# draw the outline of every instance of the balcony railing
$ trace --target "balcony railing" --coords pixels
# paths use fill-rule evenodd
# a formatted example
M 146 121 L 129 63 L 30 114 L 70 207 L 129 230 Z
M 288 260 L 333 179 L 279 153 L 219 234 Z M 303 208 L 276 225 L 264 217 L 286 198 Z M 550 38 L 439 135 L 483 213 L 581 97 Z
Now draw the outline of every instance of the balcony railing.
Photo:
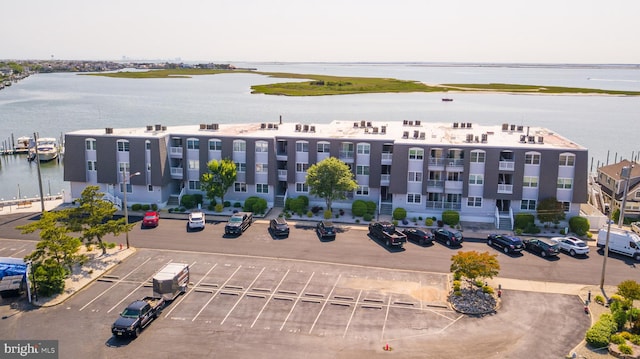
M 354 157 L 354 151 L 340 151 L 339 156 L 340 159 L 353 159 Z
M 513 171 L 515 167 L 515 162 L 513 161 L 500 161 L 499 164 L 499 170 L 502 170 Z
M 448 167 L 462 167 L 464 163 L 464 160 L 462 159 L 447 159 L 446 162 Z
M 427 183 L 427 187 L 431 187 L 442 188 L 444 187 L 444 180 L 428 180 Z
M 498 187 L 497 192 L 499 193 L 508 194 L 512 194 L 513 192 L 513 185 L 509 184 L 498 184 Z
M 183 168 L 181 167 L 171 167 L 171 174 L 172 178 L 181 179 L 183 176 Z
M 431 157 L 428 159 L 430 167 L 431 166 L 444 166 L 445 162 L 445 158 L 441 158 Z
M 281 181 L 285 181 L 287 180 L 288 170 L 284 169 L 279 169 L 278 172 L 278 179 Z
M 170 147 L 170 154 L 171 156 L 175 156 L 182 157 L 183 149 L 182 147 Z
M 427 201 L 426 204 L 426 208 L 429 209 L 447 209 L 460 210 L 461 208 L 461 203 L 457 202 L 452 202 L 432 201 Z
M 382 153 L 381 156 L 381 160 L 384 161 L 391 161 L 393 156 L 393 153 Z
M 381 174 L 381 176 L 380 180 L 381 184 L 389 184 L 390 180 L 390 174 Z

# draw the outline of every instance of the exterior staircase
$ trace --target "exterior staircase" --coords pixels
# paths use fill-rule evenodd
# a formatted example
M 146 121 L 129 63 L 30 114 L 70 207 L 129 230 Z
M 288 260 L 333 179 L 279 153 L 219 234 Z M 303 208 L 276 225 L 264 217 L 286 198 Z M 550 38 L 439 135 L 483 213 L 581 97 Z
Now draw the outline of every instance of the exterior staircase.
M 499 219 L 498 228 L 496 229 L 503 230 L 511 231 L 514 229 L 512 228 L 511 227 L 511 222 L 509 218 L 507 217 L 502 217 L 502 215 Z
M 283 196 L 277 196 L 276 194 L 274 201 L 274 207 L 284 208 L 285 206 L 285 197 Z
M 179 205 L 179 196 L 177 195 L 170 195 L 170 196 L 167 202 L 167 207 L 178 207 Z
M 379 214 L 384 215 L 392 215 L 393 207 L 391 203 L 381 203 L 380 206 Z

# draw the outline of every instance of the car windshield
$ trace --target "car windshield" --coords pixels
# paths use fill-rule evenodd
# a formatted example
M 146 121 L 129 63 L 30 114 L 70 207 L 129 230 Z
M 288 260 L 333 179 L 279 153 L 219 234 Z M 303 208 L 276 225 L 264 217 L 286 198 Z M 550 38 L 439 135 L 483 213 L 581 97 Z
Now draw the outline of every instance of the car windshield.
M 230 220 L 230 222 L 242 222 L 242 218 L 240 217 L 231 217 Z
M 458 239 L 460 239 L 462 236 L 460 232 L 453 232 L 454 237 Z
M 328 224 L 325 224 L 323 225 L 325 230 L 329 231 L 333 231 L 333 226 Z
M 587 247 L 587 244 L 583 242 L 576 242 L 575 245 L 577 247 Z
M 157 217 L 153 215 L 149 215 L 144 218 L 147 220 L 152 220 L 156 218 Z
M 127 308 L 121 314 L 122 317 L 129 318 L 137 318 L 139 315 L 139 311 L 140 310 Z

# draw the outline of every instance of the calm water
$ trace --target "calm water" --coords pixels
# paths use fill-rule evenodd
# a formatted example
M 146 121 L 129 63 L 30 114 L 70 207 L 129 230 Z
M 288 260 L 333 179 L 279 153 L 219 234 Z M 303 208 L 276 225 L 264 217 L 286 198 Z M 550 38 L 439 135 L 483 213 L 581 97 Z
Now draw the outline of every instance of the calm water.
M 449 94 L 455 101 L 446 103 L 441 101 L 442 94 L 371 94 L 297 98 L 249 94 L 251 85 L 284 81 L 259 75 L 243 74 L 200 76 L 189 79 L 118 79 L 70 74 L 38 74 L 0 91 L 0 144 L 8 143 L 13 133 L 15 138 L 37 132 L 42 137 L 59 137 L 63 133 L 79 129 L 113 127 L 140 127 L 153 124 L 172 125 L 184 124 L 277 121 L 280 115 L 284 121 L 302 123 L 325 123 L 335 120 L 401 121 L 406 119 L 436 122 L 469 122 L 491 125 L 506 123 L 546 127 L 588 148 L 594 166 L 607 162 L 607 152 L 610 163 L 639 153 L 638 135 L 640 112 L 640 97 L 596 96 L 567 96 L 488 94 Z M 438 67 L 398 64 L 236 64 L 241 67 L 254 67 L 261 71 L 287 72 L 349 76 L 386 77 L 435 83 L 506 83 L 599 88 L 640 91 L 640 70 L 622 69 Z M 39 194 L 36 166 L 27 162 L 25 156 L 6 156 L 0 160 L 0 198 L 9 199 L 19 196 L 33 196 Z M 42 166 L 43 189 L 45 194 L 69 189 L 62 180 L 63 166 L 55 161 Z

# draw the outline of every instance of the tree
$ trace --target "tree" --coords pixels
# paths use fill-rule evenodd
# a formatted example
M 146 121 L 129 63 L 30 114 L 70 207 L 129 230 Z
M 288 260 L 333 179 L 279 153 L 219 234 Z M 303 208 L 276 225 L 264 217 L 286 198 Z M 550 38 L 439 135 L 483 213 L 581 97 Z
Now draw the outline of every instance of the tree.
M 565 218 L 564 209 L 562 203 L 558 201 L 555 197 L 550 197 L 540 201 L 536 210 L 537 212 L 537 218 L 542 222 L 551 222 L 556 223 Z
M 220 161 L 214 159 L 207 164 L 209 172 L 205 173 L 201 176 L 201 184 L 202 188 L 206 193 L 207 198 L 211 201 L 215 203 L 215 198 L 218 197 L 221 199 L 221 203 L 224 203 L 224 196 L 228 189 L 236 182 L 237 170 L 235 163 L 229 159 L 224 159 Z
M 331 210 L 332 202 L 337 199 L 346 199 L 345 192 L 354 191 L 357 187 L 357 183 L 354 179 L 354 176 L 347 164 L 334 157 L 329 157 L 309 167 L 306 178 L 306 183 L 309 187 L 309 193 L 325 200 L 327 210 Z
M 98 246 L 103 250 L 103 255 L 106 254 L 106 247 L 101 239 L 108 234 L 116 236 L 125 231 L 129 231 L 133 228 L 134 224 L 126 224 L 125 217 L 115 220 L 113 217 L 117 209 L 112 203 L 103 199 L 104 194 L 99 191 L 99 186 L 87 186 L 83 191 L 80 199 L 78 199 L 79 206 L 62 211 L 63 215 L 61 219 L 69 228 L 72 232 L 81 232 L 81 236 L 82 240 L 89 244 L 97 240 Z
M 618 284 L 617 289 L 617 293 L 626 299 L 631 300 L 640 300 L 640 284 L 633 280 L 627 280 Z
M 451 272 L 458 273 L 464 277 L 467 278 L 471 285 L 476 279 L 483 278 L 492 278 L 498 274 L 500 267 L 497 257 L 497 254 L 491 254 L 487 252 L 468 251 L 468 252 L 459 251 L 456 255 L 453 255 L 451 259 L 452 261 L 450 268 Z

